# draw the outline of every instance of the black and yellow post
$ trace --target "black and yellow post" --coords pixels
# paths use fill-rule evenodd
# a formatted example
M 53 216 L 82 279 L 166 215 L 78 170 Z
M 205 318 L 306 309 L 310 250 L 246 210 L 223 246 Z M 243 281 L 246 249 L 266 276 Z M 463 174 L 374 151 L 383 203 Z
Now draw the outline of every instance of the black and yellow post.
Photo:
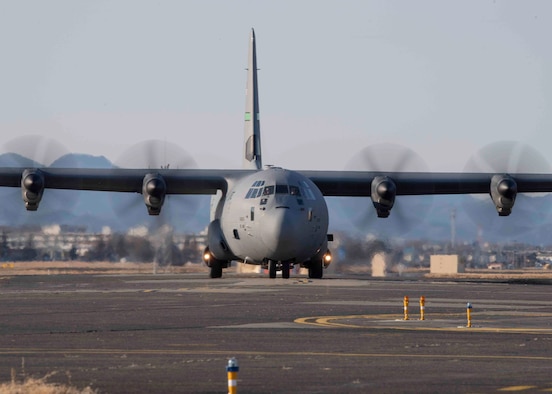
M 420 320 L 425 320 L 425 298 L 426 297 L 422 296 L 420 298 Z
M 228 393 L 231 394 L 237 394 L 237 383 L 239 368 L 237 359 L 233 358 L 232 358 L 228 360 L 227 369 L 226 367 L 228 378 Z
M 409 300 L 408 296 L 404 296 L 403 304 L 404 306 L 404 320 L 409 320 L 409 314 L 408 310 Z

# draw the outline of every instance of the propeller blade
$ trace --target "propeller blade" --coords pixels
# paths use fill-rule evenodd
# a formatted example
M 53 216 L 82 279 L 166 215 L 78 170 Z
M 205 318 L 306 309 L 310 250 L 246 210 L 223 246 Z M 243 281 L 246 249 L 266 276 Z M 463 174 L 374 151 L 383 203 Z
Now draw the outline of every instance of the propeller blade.
M 502 173 L 550 173 L 550 165 L 545 157 L 537 150 L 531 146 L 522 142 L 510 141 L 499 141 L 484 146 L 471 156 L 467 162 L 464 171 L 469 172 Z
M 338 200 L 344 215 L 350 217 L 353 224 L 356 229 L 363 232 L 369 232 L 379 237 L 394 237 L 408 234 L 424 221 L 432 205 L 432 199 L 429 195 L 422 198 L 414 196 L 401 196 L 397 198 L 389 217 L 384 219 L 378 219 L 370 198 L 342 198 Z M 397 144 L 384 143 L 368 146 L 351 158 L 346 167 L 347 170 L 371 171 L 388 173 L 397 172 L 428 172 L 428 167 L 422 157 L 412 150 Z
M 190 154 L 179 146 L 175 144 L 160 140 L 147 140 L 136 144 L 127 149 L 119 156 L 115 162 L 116 166 L 121 168 L 154 169 L 170 168 L 175 169 L 196 168 L 197 164 Z
M 201 196 L 167 195 L 159 216 L 151 216 L 147 215 L 142 194 L 112 193 L 111 198 L 112 208 L 115 214 L 123 224 L 123 227 L 144 225 L 152 231 L 167 226 L 182 229 L 177 224 L 184 223 L 188 220 L 192 220 L 197 213 L 201 202 Z M 177 145 L 159 140 L 147 140 L 134 145 L 122 153 L 115 162 L 116 167 L 124 168 L 151 169 L 174 169 L 197 168 L 196 162 L 190 154 Z
M 24 135 L 6 142 L 1 148 L 0 161 L 0 166 L 11 167 L 42 168 L 48 167 L 53 168 L 75 168 L 79 167 L 77 160 L 62 143 L 53 139 L 39 135 Z M 38 211 L 30 214 L 21 209 L 10 213 L 11 224 L 31 224 L 50 222 L 46 224 L 57 223 L 67 223 L 71 221 L 72 215 L 71 210 L 77 205 L 81 192 L 72 190 L 59 190 L 49 189 L 45 191 Z M 21 203 L 21 189 L 11 189 L 0 192 L 6 201 L 10 201 L 9 206 L 14 207 Z
M 69 154 L 69 150 L 62 144 L 59 141 L 39 135 L 25 135 L 13 139 L 5 143 L 2 150 L 5 153 L 8 164 L 10 159 L 14 167 L 27 167 L 31 162 L 36 167 L 49 167 L 55 165 L 56 161 Z
M 541 196 L 533 194 L 525 195 L 518 195 L 510 216 L 506 218 L 499 217 L 496 212 L 491 199 L 487 196 L 466 196 L 465 202 L 458 212 L 460 215 L 464 210 L 474 225 L 474 235 L 479 227 L 488 234 L 498 237 L 514 237 L 519 234 L 524 234 L 539 230 L 543 225 L 547 223 L 550 216 L 550 208 L 542 206 L 539 200 Z M 549 162 L 540 152 L 533 147 L 525 143 L 513 141 L 499 141 L 484 146 L 472 155 L 467 162 L 464 171 L 469 172 L 481 172 L 497 174 L 536 173 L 551 173 L 551 168 Z

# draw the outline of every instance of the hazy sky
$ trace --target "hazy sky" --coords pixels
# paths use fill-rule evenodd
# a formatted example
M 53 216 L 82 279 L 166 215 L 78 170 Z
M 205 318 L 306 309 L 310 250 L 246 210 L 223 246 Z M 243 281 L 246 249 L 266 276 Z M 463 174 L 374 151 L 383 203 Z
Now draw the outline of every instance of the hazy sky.
M 493 141 L 516 140 L 530 143 L 545 155 L 552 147 L 552 1 L 242 1 L 51 1 L 3 1 L 0 5 L 0 87 L 0 130 L 4 142 L 24 134 L 39 134 L 60 140 L 72 151 L 106 156 L 114 161 L 129 146 L 150 138 L 171 141 L 191 152 L 201 167 L 241 167 L 248 34 L 253 26 L 257 36 L 262 136 L 264 163 L 297 169 L 342 169 L 356 152 L 368 145 L 385 142 L 398 143 L 419 152 L 433 171 L 461 171 L 472 152 Z

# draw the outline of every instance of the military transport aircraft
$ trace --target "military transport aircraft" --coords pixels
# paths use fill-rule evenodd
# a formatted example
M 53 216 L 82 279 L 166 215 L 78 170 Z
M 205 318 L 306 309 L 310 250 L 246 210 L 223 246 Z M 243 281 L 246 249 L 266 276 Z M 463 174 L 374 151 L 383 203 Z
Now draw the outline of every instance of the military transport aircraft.
M 272 166 L 262 167 L 255 34 L 252 28 L 250 35 L 248 61 L 243 162 L 245 167 L 239 170 L 181 169 L 151 169 L 0 168 L 0 186 L 20 188 L 26 210 L 37 211 L 45 189 L 65 189 L 141 193 L 149 215 L 159 215 L 167 194 L 198 194 L 211 195 L 211 215 L 208 230 L 208 245 L 204 254 L 204 261 L 210 268 L 210 277 L 215 278 L 222 277 L 222 271 L 234 261 L 267 267 L 271 278 L 275 278 L 278 270 L 282 270 L 282 277 L 289 278 L 291 268 L 297 265 L 308 268 L 309 278 L 322 278 L 324 269 L 332 261 L 327 243 L 333 239 L 328 233 L 329 215 L 324 196 L 342 196 L 369 197 L 379 218 L 388 218 L 398 195 L 475 194 L 489 193 L 500 217 L 510 215 L 518 192 L 552 192 L 552 175 L 546 174 L 392 172 L 370 171 L 294 171 Z

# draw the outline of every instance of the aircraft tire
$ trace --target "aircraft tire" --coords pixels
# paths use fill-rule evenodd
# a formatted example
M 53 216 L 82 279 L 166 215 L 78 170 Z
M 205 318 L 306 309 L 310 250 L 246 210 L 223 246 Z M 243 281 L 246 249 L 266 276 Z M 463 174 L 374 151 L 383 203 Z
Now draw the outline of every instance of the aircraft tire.
M 210 278 L 221 278 L 222 276 L 222 269 L 223 271 L 222 262 L 220 261 L 213 261 L 212 263 L 211 261 L 210 272 Z
M 290 263 L 288 262 L 282 262 L 282 278 L 287 279 L 291 278 L 290 277 Z
M 270 260 L 268 264 L 269 276 L 272 279 L 276 278 L 277 266 L 277 262 L 275 261 Z
M 321 279 L 323 276 L 323 265 L 322 260 L 314 260 L 310 262 L 308 269 L 308 274 L 309 278 L 317 279 Z

